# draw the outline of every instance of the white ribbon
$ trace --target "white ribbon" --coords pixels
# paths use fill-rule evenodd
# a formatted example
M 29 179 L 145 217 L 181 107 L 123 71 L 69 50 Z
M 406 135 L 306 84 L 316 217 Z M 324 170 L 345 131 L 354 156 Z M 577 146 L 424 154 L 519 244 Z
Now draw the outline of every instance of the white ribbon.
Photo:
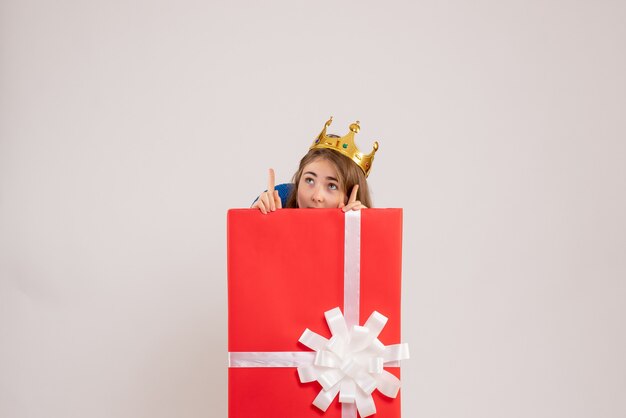
M 229 367 L 297 367 L 310 364 L 315 360 L 315 353 L 309 352 L 229 352 Z
M 382 367 L 399 367 L 398 361 L 409 358 L 408 344 L 384 345 L 377 338 L 388 320 L 375 310 L 363 326 L 359 326 L 361 211 L 348 211 L 345 215 L 344 268 L 344 304 L 345 318 L 338 307 L 325 312 L 326 320 L 333 336 L 329 339 L 306 329 L 298 340 L 314 352 L 229 352 L 229 367 L 297 367 L 300 381 L 304 383 L 316 381 L 323 387 L 312 403 L 325 412 L 338 394 L 342 406 L 342 418 L 356 418 L 358 412 L 364 418 L 377 412 L 371 393 L 376 389 L 386 396 L 396 398 L 400 385 L 400 380 Z
M 344 240 L 344 309 L 347 326 L 351 327 L 359 324 L 360 294 L 360 264 L 361 223 L 361 210 L 357 211 L 349 211 L 345 213 Z

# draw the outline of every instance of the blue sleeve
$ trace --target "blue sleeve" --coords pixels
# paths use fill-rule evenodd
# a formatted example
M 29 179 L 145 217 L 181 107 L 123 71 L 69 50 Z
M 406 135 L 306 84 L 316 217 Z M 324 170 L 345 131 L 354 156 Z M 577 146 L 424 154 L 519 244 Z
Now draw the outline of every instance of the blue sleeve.
M 279 184 L 275 186 L 275 190 L 277 190 L 281 199 L 282 208 L 286 206 L 289 195 L 293 189 L 295 184 L 291 183 L 285 183 L 283 184 Z M 258 195 L 257 198 L 253 201 L 252 205 L 253 204 L 258 200 Z
M 275 185 L 275 190 L 278 190 L 279 195 L 281 199 L 282 208 L 286 206 L 289 195 L 293 189 L 294 188 L 294 184 L 290 183 L 286 183 L 284 184 L 280 184 L 276 186 Z

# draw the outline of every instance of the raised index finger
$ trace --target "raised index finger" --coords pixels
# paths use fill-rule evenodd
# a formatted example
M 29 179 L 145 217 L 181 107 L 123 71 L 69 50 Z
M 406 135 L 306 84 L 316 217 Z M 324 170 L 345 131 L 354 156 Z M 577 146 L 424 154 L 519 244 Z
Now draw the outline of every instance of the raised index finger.
M 267 189 L 270 194 L 273 195 L 273 193 L 275 185 L 275 173 L 273 169 L 271 167 L 269 170 L 268 189 Z
M 357 184 L 355 184 L 352 189 L 348 202 L 349 203 L 355 202 L 356 200 L 359 187 L 359 185 Z

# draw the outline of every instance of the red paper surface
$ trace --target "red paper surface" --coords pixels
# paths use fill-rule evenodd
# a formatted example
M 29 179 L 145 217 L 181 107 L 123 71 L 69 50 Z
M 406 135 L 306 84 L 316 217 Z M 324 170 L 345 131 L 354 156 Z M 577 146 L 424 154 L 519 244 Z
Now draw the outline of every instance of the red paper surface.
M 335 307 L 343 309 L 344 265 L 344 213 L 338 209 L 284 209 L 265 215 L 254 209 L 240 209 L 228 211 L 228 245 L 229 351 L 311 351 L 297 341 L 306 327 L 328 338 L 330 333 L 324 318 L 324 312 Z M 368 209 L 361 211 L 361 271 L 360 324 L 364 323 L 375 309 L 390 319 L 378 338 L 386 345 L 400 343 L 402 209 Z M 229 368 L 229 418 L 269 417 L 274 418 L 341 417 L 341 408 L 337 398 L 325 413 L 313 406 L 312 401 L 322 388 L 317 382 L 300 384 L 295 368 Z M 375 391 L 373 395 L 377 409 L 376 418 L 400 418 L 400 398 L 390 399 Z M 399 376 L 399 368 L 386 369 Z

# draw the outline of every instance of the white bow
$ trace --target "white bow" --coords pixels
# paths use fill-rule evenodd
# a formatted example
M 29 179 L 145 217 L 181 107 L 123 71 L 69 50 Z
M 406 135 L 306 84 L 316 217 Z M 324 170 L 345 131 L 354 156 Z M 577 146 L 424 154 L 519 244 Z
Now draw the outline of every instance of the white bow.
M 377 389 L 386 396 L 395 398 L 401 385 L 397 377 L 383 369 L 384 364 L 409 358 L 408 343 L 385 346 L 377 338 L 387 322 L 387 318 L 375 310 L 363 326 L 356 325 L 349 331 L 342 311 L 337 307 L 324 313 L 333 337 L 328 339 L 306 328 L 299 341 L 316 352 L 315 358 L 312 364 L 298 367 L 299 378 L 302 383 L 318 381 L 323 388 L 312 403 L 322 411 L 326 411 L 338 393 L 340 403 L 355 403 L 360 417 L 366 417 L 376 413 L 376 408 L 371 393 Z

